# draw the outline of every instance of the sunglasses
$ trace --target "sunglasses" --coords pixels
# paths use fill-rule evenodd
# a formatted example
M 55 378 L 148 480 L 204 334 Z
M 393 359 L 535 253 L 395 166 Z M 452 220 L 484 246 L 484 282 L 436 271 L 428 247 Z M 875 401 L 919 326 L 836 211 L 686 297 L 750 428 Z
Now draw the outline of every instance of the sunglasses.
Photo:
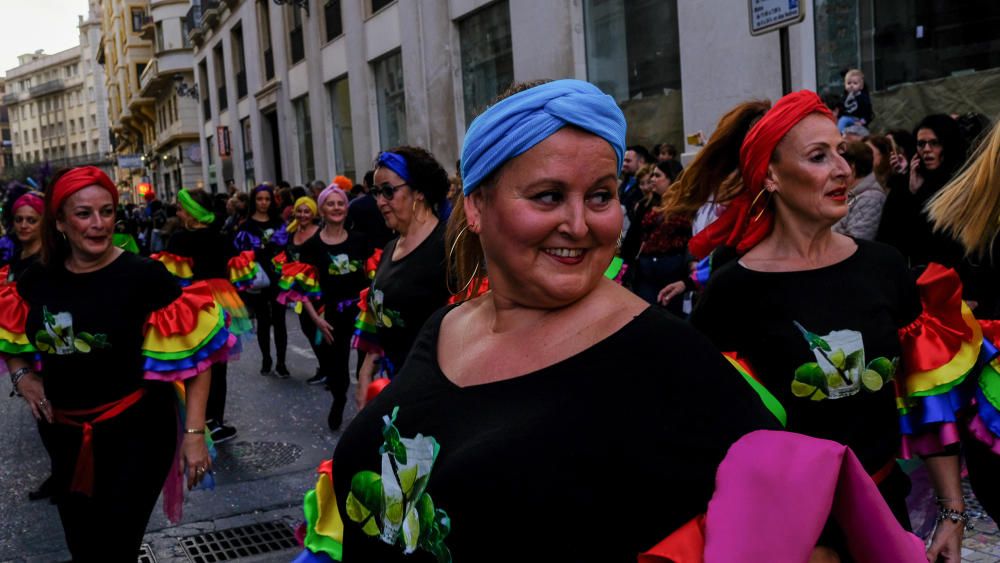
M 388 201 L 392 200 L 396 191 L 403 187 L 408 185 L 407 183 L 403 183 L 394 186 L 388 183 L 384 183 L 382 184 L 373 186 L 369 191 L 370 195 L 375 198 L 382 196 Z
M 918 148 L 924 148 L 925 146 L 929 146 L 932 148 L 937 148 L 941 146 L 940 140 L 935 139 L 930 140 L 918 140 L 916 144 Z

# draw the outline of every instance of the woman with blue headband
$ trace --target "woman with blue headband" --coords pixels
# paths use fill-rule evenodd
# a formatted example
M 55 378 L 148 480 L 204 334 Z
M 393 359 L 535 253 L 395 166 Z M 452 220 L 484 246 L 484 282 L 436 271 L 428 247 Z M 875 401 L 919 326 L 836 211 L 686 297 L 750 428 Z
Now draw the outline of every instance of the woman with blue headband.
M 447 247 L 459 271 L 458 288 L 477 277 L 488 262 L 490 291 L 464 303 L 439 310 L 424 325 L 401 372 L 351 423 L 337 446 L 331 475 L 337 503 L 332 503 L 343 528 L 338 544 L 344 561 L 629 561 L 702 511 L 712 493 L 715 469 L 731 444 L 746 432 L 776 424 L 751 390 L 706 339 L 660 309 L 651 306 L 603 275 L 614 257 L 623 219 L 616 191 L 625 143 L 625 118 L 613 100 L 588 82 L 562 80 L 518 89 L 475 119 L 466 135 L 462 156 L 465 197 L 449 219 L 462 225 Z M 309 527 L 305 546 L 323 550 L 316 526 Z
M 373 186 L 370 190 L 388 227 L 398 233 L 398 237 L 388 243 L 382 253 L 370 287 L 363 295 L 352 346 L 367 353 L 358 375 L 356 399 L 360 407 L 366 403 L 368 388 L 378 370 L 391 379 L 401 369 L 420 329 L 433 312 L 446 303 L 449 295 L 446 277 L 444 238 L 445 226 L 437 217 L 449 187 L 447 174 L 435 158 L 423 148 L 403 146 L 381 152 L 376 159 Z

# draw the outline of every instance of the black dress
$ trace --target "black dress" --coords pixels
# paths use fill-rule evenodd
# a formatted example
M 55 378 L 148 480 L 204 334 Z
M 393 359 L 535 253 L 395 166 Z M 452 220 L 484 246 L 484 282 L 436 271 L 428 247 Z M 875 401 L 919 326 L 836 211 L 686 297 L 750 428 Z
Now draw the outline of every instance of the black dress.
M 109 420 L 93 423 L 94 482 L 92 496 L 69 492 L 81 447 L 81 427 L 64 424 L 42 424 L 42 438 L 53 461 L 53 479 L 56 500 L 69 547 L 76 561 L 134 561 L 147 523 L 173 459 L 177 441 L 176 399 L 171 384 L 143 379 L 143 327 L 150 313 L 169 304 L 182 294 L 177 282 L 160 263 L 125 252 L 101 270 L 83 274 L 70 273 L 62 264 L 45 267 L 37 263 L 19 279 L 17 289 L 28 305 L 27 334 L 33 345 L 41 351 L 42 375 L 46 396 L 56 411 L 93 409 L 145 390 L 140 401 Z
M 334 342 L 328 344 L 315 334 L 315 327 L 305 335 L 314 343 L 321 373 L 327 377 L 327 385 L 334 397 L 334 404 L 342 410 L 349 385 L 349 362 L 351 337 L 356 316 L 358 295 L 368 284 L 364 264 L 372 252 L 367 237 L 361 234 L 348 231 L 346 240 L 337 244 L 328 244 L 323 241 L 319 230 L 302 248 L 300 259 L 316 268 L 319 276 L 325 320 L 333 327 Z M 309 317 L 303 313 L 303 323 Z
M 256 260 L 269 279 L 271 286 L 258 292 L 249 291 L 245 293 L 244 299 L 257 321 L 257 338 L 266 371 L 270 371 L 271 362 L 270 345 L 270 336 L 272 325 L 274 330 L 275 349 L 278 366 L 284 366 L 287 352 L 287 332 L 285 318 L 285 307 L 277 302 L 279 276 L 273 264 L 273 259 L 285 248 L 287 234 L 280 219 L 273 219 L 263 222 L 250 218 L 242 224 L 235 238 L 235 246 L 238 251 L 254 250 Z
M 787 430 L 849 445 L 869 473 L 893 472 L 879 487 L 902 524 L 909 526 L 904 503 L 909 481 L 894 464 L 901 440 L 893 384 L 887 380 L 895 373 L 894 362 L 902 356 L 898 329 L 914 321 L 922 309 L 916 287 L 902 257 L 889 246 L 857 239 L 858 249 L 848 258 L 831 266 L 805 271 L 767 273 L 750 270 L 733 260 L 715 272 L 690 320 L 724 352 L 736 352 L 787 411 Z
M 368 295 L 368 311 L 373 314 L 377 328 L 377 336 L 386 358 L 390 362 L 388 370 L 391 375 L 399 372 L 422 326 L 434 311 L 446 304 L 450 295 L 447 285 L 447 280 L 444 242 L 445 224 L 440 221 L 427 238 L 400 260 L 393 260 L 392 256 L 399 239 L 392 240 L 385 248 Z
M 585 351 L 545 368 L 509 380 L 458 388 L 441 372 L 437 355 L 440 324 L 448 308 L 435 313 L 425 325 L 401 373 L 353 420 L 334 452 L 333 478 L 339 510 L 344 520 L 343 561 L 440 562 L 446 549 L 453 561 L 499 562 L 522 561 L 631 561 L 705 509 L 714 488 L 715 470 L 731 444 L 745 433 L 778 425 L 750 388 L 703 336 L 661 310 L 649 307 L 622 328 Z M 414 554 L 403 555 L 406 534 L 416 531 L 419 537 Z M 398 475 L 407 499 L 402 506 L 394 502 L 399 496 Z

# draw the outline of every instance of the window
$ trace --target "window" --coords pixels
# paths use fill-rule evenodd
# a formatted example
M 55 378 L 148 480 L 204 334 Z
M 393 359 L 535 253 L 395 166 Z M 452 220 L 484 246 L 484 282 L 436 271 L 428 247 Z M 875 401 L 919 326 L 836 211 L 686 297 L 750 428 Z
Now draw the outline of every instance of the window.
M 503 0 L 460 21 L 458 25 L 460 36 L 463 96 L 465 111 L 465 124 L 470 124 L 476 115 L 493 99 L 513 83 L 513 65 L 511 33 L 508 2 Z
M 144 9 L 135 8 L 131 8 L 131 13 L 132 31 L 136 33 L 140 32 L 145 22 L 146 17 Z
M 583 0 L 587 79 L 619 102 L 628 122 L 648 121 L 649 112 L 656 112 L 657 120 L 650 127 L 637 134 L 630 131 L 629 142 L 651 144 L 666 142 L 681 146 L 684 140 L 679 45 L 677 0 Z
M 404 144 L 406 140 L 406 119 L 405 96 L 403 80 L 403 71 L 399 51 L 373 63 L 375 79 L 379 128 L 379 143 L 382 148 L 386 148 Z
M 83 117 L 80 117 L 78 121 L 79 121 L 79 127 L 81 131 L 84 131 L 85 127 L 85 122 Z
M 325 37 L 326 41 L 330 41 L 343 34 L 342 18 L 341 13 L 341 0 L 326 0 L 324 7 L 324 21 Z
M 164 50 L 164 42 L 162 21 L 155 23 L 156 49 L 158 53 Z
M 371 13 L 373 14 L 377 12 L 383 8 L 394 2 L 396 0 L 371 0 Z
M 301 10 L 293 5 L 285 9 L 289 10 L 287 20 L 289 23 L 289 32 L 288 30 L 289 42 L 290 60 L 293 65 L 305 58 L 304 45 L 304 31 Z
M 338 173 L 352 178 L 356 177 L 351 116 L 350 94 L 348 77 L 345 77 L 328 83 L 328 93 L 330 101 L 333 130 L 333 145 L 335 169 Z
M 71 120 L 70 123 L 70 132 L 71 134 L 75 134 L 76 130 L 75 122 Z
M 235 71 L 236 85 L 238 100 L 247 96 L 247 84 L 246 65 L 243 41 L 243 34 L 241 26 L 236 26 L 232 32 L 232 44 L 233 66 Z
M 214 70 L 217 88 L 218 99 L 217 101 L 220 112 L 227 110 L 228 106 L 228 102 L 226 84 L 226 80 L 224 68 L 223 47 L 221 41 L 213 50 L 212 63 Z
M 840 0 L 816 0 L 813 15 L 815 23 L 817 84 L 822 93 L 843 93 L 843 73 L 850 68 L 861 68 L 865 74 L 866 86 L 871 90 L 883 90 L 903 83 L 929 80 L 1000 67 L 1000 42 L 996 41 L 996 31 L 1000 25 L 1000 3 L 985 1 L 957 2 L 864 2 Z
M 198 74 L 199 100 L 201 100 L 203 113 L 203 120 L 208 122 L 211 118 L 211 112 L 210 99 L 208 93 L 208 80 L 207 61 L 205 60 L 199 63 Z
M 292 102 L 296 123 L 300 170 L 302 175 L 301 182 L 305 183 L 314 179 L 315 175 L 315 167 L 313 151 L 311 124 L 308 94 L 297 99 Z
M 91 114 L 90 117 L 90 121 L 92 128 L 96 128 L 97 126 L 96 114 Z M 81 120 L 82 122 L 82 117 Z
M 137 84 L 140 80 L 141 82 L 141 77 L 147 65 L 147 63 L 140 63 L 136 64 L 136 76 Z
M 245 184 L 248 190 L 256 185 L 253 156 L 251 128 L 250 118 L 248 117 L 241 120 L 241 125 L 243 154 L 244 172 Z
M 257 4 L 258 18 L 259 23 L 258 27 L 260 42 L 260 46 L 263 59 L 265 80 L 269 80 L 273 79 L 275 75 L 271 37 L 269 3 L 267 0 L 258 0 Z

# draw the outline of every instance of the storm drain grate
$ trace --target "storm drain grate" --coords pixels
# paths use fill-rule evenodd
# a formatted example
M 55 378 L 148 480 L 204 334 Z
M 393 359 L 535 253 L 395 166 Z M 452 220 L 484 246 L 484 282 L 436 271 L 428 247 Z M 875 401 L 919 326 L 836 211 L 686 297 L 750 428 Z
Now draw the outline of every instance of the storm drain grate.
M 298 445 L 281 442 L 247 442 L 243 441 L 228 446 L 224 445 L 218 449 L 218 457 L 216 463 L 216 469 L 231 472 L 263 472 L 294 463 L 301 455 L 304 450 Z
M 296 548 L 298 547 L 293 530 L 281 521 L 272 521 L 205 533 L 180 539 L 189 560 L 195 563 L 209 563 L 232 560 Z
M 154 554 L 150 545 L 144 542 L 139 549 L 137 563 L 156 563 L 156 559 Z

